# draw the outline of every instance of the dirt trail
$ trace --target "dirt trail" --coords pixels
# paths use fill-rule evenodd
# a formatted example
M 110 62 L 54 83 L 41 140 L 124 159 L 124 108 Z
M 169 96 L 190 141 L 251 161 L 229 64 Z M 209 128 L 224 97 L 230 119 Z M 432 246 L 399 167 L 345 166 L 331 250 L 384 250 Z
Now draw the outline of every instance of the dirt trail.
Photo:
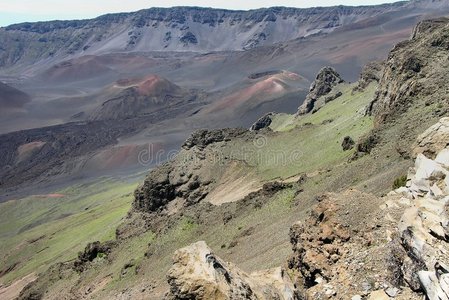
M 0 299 L 5 300 L 11 300 L 17 298 L 25 286 L 34 281 L 37 279 L 37 275 L 34 272 L 14 282 L 10 285 L 8 286 L 4 286 L 0 285 Z

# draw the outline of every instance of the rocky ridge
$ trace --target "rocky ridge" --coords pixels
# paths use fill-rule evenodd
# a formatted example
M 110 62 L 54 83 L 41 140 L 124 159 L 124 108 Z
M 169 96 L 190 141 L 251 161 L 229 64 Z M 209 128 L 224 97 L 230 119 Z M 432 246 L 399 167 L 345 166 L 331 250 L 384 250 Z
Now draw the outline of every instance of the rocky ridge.
M 273 118 L 274 113 L 270 112 L 265 115 L 258 120 L 251 126 L 250 130 L 255 131 L 261 130 L 267 128 L 271 125 L 272 121 L 272 116 Z
M 443 75 L 447 73 L 446 54 L 449 48 L 449 37 L 447 33 L 447 28 L 449 23 L 448 19 L 443 18 L 435 20 L 428 20 L 420 22 L 416 27 L 410 40 L 397 44 L 390 53 L 386 61 L 379 84 L 380 84 L 375 98 L 368 109 L 368 113 L 374 115 L 377 123 L 381 123 L 390 120 L 395 116 L 402 113 L 412 106 L 417 105 L 433 106 L 437 103 L 442 103 L 447 102 L 446 96 L 449 91 Z M 440 116 L 444 115 L 445 111 L 439 109 Z
M 333 67 L 323 67 L 318 73 L 313 83 L 311 84 L 309 92 L 306 98 L 303 103 L 298 109 L 297 115 L 302 115 L 306 114 L 310 112 L 315 108 L 315 104 L 320 97 L 324 96 L 329 94 L 335 86 L 339 84 L 345 82 Z M 327 102 L 333 100 L 338 96 L 336 95 L 333 99 L 329 98 Z M 341 93 L 338 95 L 341 96 Z
M 340 6 L 328 8 L 318 8 L 304 9 L 277 7 L 246 11 L 237 11 L 192 7 L 153 8 L 131 13 L 111 14 L 88 20 L 58 21 L 16 24 L 0 29 L 0 40 L 2 45 L 7 45 L 0 53 L 0 66 L 8 67 L 18 63 L 33 63 L 43 59 L 56 59 L 84 55 L 93 55 L 106 52 L 168 51 L 201 51 L 246 50 L 259 46 L 282 42 L 316 34 L 326 34 L 338 28 L 365 20 L 368 14 L 371 18 L 410 7 L 408 3 L 400 3 L 365 7 L 348 7 Z M 295 30 L 286 30 L 286 28 L 295 28 Z M 442 5 L 431 3 L 430 6 Z
M 351 190 L 338 194 L 329 193 L 316 198 L 318 203 L 312 210 L 308 219 L 293 225 L 290 230 L 290 238 L 293 252 L 283 268 L 277 270 L 277 281 L 270 276 L 270 282 L 265 278 L 271 271 L 260 271 L 264 276 L 249 275 L 214 255 L 204 242 L 195 243 L 178 251 L 174 257 L 174 263 L 168 274 L 171 299 L 210 299 L 232 299 L 236 297 L 241 299 L 347 299 L 352 295 L 352 299 L 420 299 L 423 292 L 430 300 L 448 299 L 449 289 L 448 281 L 449 275 L 447 256 L 449 249 L 448 231 L 449 227 L 449 183 L 447 179 L 449 164 L 449 147 L 441 150 L 434 161 L 420 153 L 417 157 L 415 167 L 410 172 L 406 187 L 400 188 L 381 198 Z M 440 134 L 435 127 L 427 132 L 428 136 Z M 357 200 L 372 205 L 356 207 Z M 263 287 L 264 293 L 258 293 L 259 287 Z M 439 143 L 436 139 L 429 143 Z M 279 286 L 283 292 L 279 294 Z
M 447 196 L 447 146 L 444 142 L 447 131 L 447 120 L 443 119 L 417 139 L 415 152 L 417 157 L 415 168 L 409 173 L 407 185 L 383 198 L 351 189 L 344 192 L 319 194 L 315 198 L 316 204 L 305 219 L 291 226 L 290 237 L 293 252 L 281 269 L 279 279 L 268 284 L 264 280 L 243 272 L 211 253 L 210 249 L 202 243 L 192 245 L 176 253 L 174 267 L 169 273 L 168 279 L 171 286 L 171 296 L 175 298 L 207 298 L 203 292 L 219 293 L 224 299 L 236 294 L 252 297 L 280 297 L 278 285 L 290 286 L 289 282 L 294 282 L 293 299 L 346 299 L 352 295 L 352 299 L 421 299 L 424 292 L 432 299 L 436 297 L 443 299 L 446 287 L 447 207 L 445 203 Z M 183 150 L 173 162 L 164 165 L 149 174 L 142 187 L 137 190 L 134 211 L 146 215 L 149 220 L 158 214 L 169 214 L 178 207 L 189 208 L 190 195 L 200 186 L 208 186 L 208 179 L 219 177 L 214 172 L 198 174 L 198 170 L 207 165 L 205 161 L 214 147 L 223 147 L 228 138 L 244 139 L 258 133 L 243 130 L 242 134 L 224 131 L 204 131 L 194 134 Z M 198 215 L 206 215 L 212 211 L 205 205 L 199 207 Z M 370 142 L 357 145 L 358 150 L 368 150 Z M 368 163 L 383 159 L 375 152 Z M 268 295 L 258 296 L 261 285 Z M 197 266 L 204 271 L 196 273 L 190 271 Z M 176 164 L 184 159 L 193 165 Z M 81 254 L 80 259 L 89 257 L 90 250 L 85 255 Z M 192 203 L 198 199 L 200 205 L 204 203 L 195 196 Z M 243 199 L 241 206 L 250 205 Z M 264 187 L 261 193 L 272 188 Z M 390 125 L 384 118 L 384 126 Z M 297 182 L 303 182 L 302 175 Z
M 193 133 L 182 146 L 183 150 L 176 159 L 168 162 L 152 170 L 148 175 L 141 186 L 134 192 L 135 200 L 133 204 L 133 208 L 138 211 L 147 212 L 154 212 L 166 208 L 169 203 L 175 200 L 183 205 L 190 205 L 198 203 L 206 197 L 211 190 L 215 182 L 219 179 L 219 175 L 208 169 L 208 160 L 215 162 L 214 154 L 204 150 L 209 146 L 213 144 L 223 143 L 232 139 L 243 137 L 250 132 L 245 129 L 229 129 L 207 130 L 199 130 Z M 225 163 L 223 160 L 218 162 Z

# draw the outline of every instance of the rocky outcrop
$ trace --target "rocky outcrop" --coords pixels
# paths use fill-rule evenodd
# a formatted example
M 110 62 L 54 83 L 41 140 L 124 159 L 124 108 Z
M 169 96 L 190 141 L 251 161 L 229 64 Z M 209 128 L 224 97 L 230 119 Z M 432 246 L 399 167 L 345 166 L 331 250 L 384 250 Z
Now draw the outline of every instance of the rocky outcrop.
M 416 157 L 420 153 L 424 154 L 428 158 L 435 159 L 437 153 L 446 148 L 449 144 L 449 118 L 445 118 L 441 118 L 439 122 L 428 129 L 422 134 L 418 137 L 414 147 L 413 148 L 413 156 Z
M 182 199 L 184 205 L 190 205 L 198 203 L 208 195 L 210 187 L 211 179 L 204 179 L 205 175 L 201 175 L 197 170 L 187 169 L 183 171 L 182 168 L 175 167 L 176 163 L 169 162 L 152 170 L 148 175 L 141 186 L 135 190 L 134 197 L 133 208 L 138 211 L 147 212 L 154 212 L 164 208 L 172 201 L 176 199 Z
M 173 258 L 173 265 L 169 271 L 167 277 L 170 288 L 168 299 L 215 299 L 219 300 L 230 299 L 255 299 L 278 300 L 297 299 L 294 293 L 294 287 L 287 274 L 280 268 L 249 274 L 244 272 L 232 264 L 224 261 L 215 255 L 205 242 L 201 241 L 179 250 L 175 254 Z
M 330 193 L 322 195 L 316 198 L 318 203 L 312 209 L 308 218 L 304 221 L 298 222 L 290 228 L 290 239 L 292 246 L 292 254 L 287 262 L 287 268 L 297 288 L 297 293 L 304 299 L 383 299 L 378 297 L 390 294 L 395 295 L 402 294 L 396 299 L 407 300 L 420 298 L 407 289 L 399 290 L 387 282 L 390 275 L 388 269 L 390 252 L 387 240 L 390 233 L 396 227 L 403 209 L 395 205 L 395 211 L 386 212 L 383 208 L 385 199 L 380 198 L 354 190 L 349 190 L 342 193 Z
M 324 34 L 329 33 L 342 26 L 356 24 L 362 21 L 394 11 L 402 12 L 408 5 L 404 3 L 365 7 L 347 7 L 341 6 L 304 9 L 277 7 L 243 11 L 190 7 L 153 8 L 131 13 L 109 14 L 90 20 L 57 21 L 16 24 L 0 29 L 0 39 L 3 45 L 0 55 L 0 66 L 7 67 L 15 64 L 32 63 L 42 60 L 66 58 L 69 56 L 94 55 L 112 52 L 171 51 L 187 51 L 205 52 L 248 49 L 293 40 L 317 33 Z M 285 28 L 295 28 L 295 30 L 285 30 Z M 434 4 L 428 4 L 430 10 Z
M 134 195 L 135 199 L 133 203 L 134 208 L 140 211 L 154 211 L 164 206 L 176 198 L 177 194 L 175 185 L 170 182 L 169 177 L 172 167 L 168 164 L 164 164 L 164 165 L 153 170 L 149 174 L 141 187 L 135 190 Z
M 189 206 L 198 203 L 206 197 L 219 177 L 218 171 L 215 169 L 216 165 L 207 159 L 210 158 L 213 162 L 228 163 L 227 159 L 220 156 L 217 157 L 215 152 L 208 149 L 219 143 L 226 142 L 243 136 L 250 131 L 246 129 L 238 128 L 234 129 L 228 128 L 227 129 L 207 130 L 199 130 L 195 132 L 186 140 L 177 156 L 170 161 L 158 166 L 150 171 L 142 185 L 135 190 L 133 206 L 134 210 L 142 212 L 156 212 L 167 208 L 168 204 L 176 200 L 178 207 Z
M 362 70 L 360 77 L 357 83 L 357 86 L 352 90 L 357 91 L 364 91 L 365 89 L 370 83 L 375 82 L 379 82 L 382 75 L 383 63 L 384 62 L 380 62 L 376 61 L 375 62 L 371 62 L 365 65 Z
M 79 253 L 77 258 L 74 262 L 73 266 L 76 271 L 80 272 L 84 271 L 88 264 L 98 258 L 98 259 L 105 258 L 112 251 L 110 250 L 118 244 L 112 241 L 103 243 L 97 242 L 90 243 L 85 247 L 84 251 Z
M 340 83 L 344 82 L 343 80 L 333 67 L 325 67 L 320 70 L 311 86 L 308 94 L 302 105 L 298 109 L 297 115 L 302 115 L 306 114 L 310 112 L 314 109 L 315 103 L 320 97 L 329 94 L 332 90 L 333 87 Z
M 311 287 L 324 280 L 329 281 L 333 275 L 332 272 L 333 266 L 341 257 L 343 250 L 341 246 L 350 239 L 350 232 L 338 222 L 335 216 L 335 206 L 329 201 L 324 201 L 317 205 L 313 210 L 309 219 L 304 222 L 299 222 L 293 225 L 290 230 L 290 241 L 292 245 L 293 253 L 288 262 L 288 268 L 299 271 L 301 284 L 305 288 Z
M 410 170 L 406 186 L 396 190 L 390 195 L 401 194 L 410 200 L 410 206 L 404 213 L 398 228 L 400 238 L 398 242 L 403 248 L 402 256 L 400 260 L 402 276 L 407 284 L 414 290 L 423 290 L 429 299 L 449 299 L 449 287 L 448 283 L 449 275 L 449 162 L 449 147 L 445 147 L 437 153 L 436 159 L 432 159 L 419 152 L 417 156 L 414 168 Z M 440 125 L 448 120 L 445 118 L 432 127 L 419 137 L 418 142 L 426 141 L 424 150 L 441 148 L 440 140 L 435 139 L 435 144 L 432 143 L 432 137 L 446 134 L 447 128 Z M 427 153 L 433 154 L 433 150 Z
M 274 114 L 275 113 L 268 113 L 262 117 L 253 124 L 250 129 L 252 131 L 257 131 L 265 128 L 269 128 L 272 122 L 272 118 Z
M 211 144 L 225 141 L 229 141 L 231 139 L 242 135 L 248 131 L 246 129 L 238 128 L 226 128 L 224 129 L 209 130 L 205 129 L 199 130 L 193 133 L 185 142 L 181 147 L 187 150 L 192 148 L 196 146 L 197 148 L 202 149 L 206 147 Z
M 412 105 L 421 107 L 430 106 L 436 106 L 433 111 L 440 116 L 444 115 L 447 111 L 449 103 L 446 99 L 449 88 L 447 84 L 449 65 L 446 58 L 449 52 L 449 37 L 447 30 L 449 19 L 440 19 L 420 22 L 416 27 L 411 39 L 395 46 L 386 60 L 379 86 L 374 99 L 368 108 L 368 113 L 374 115 L 377 124 L 394 119 L 395 115 L 403 114 Z
M 344 94 L 340 91 L 337 92 L 331 95 L 325 97 L 324 102 L 326 104 L 330 102 L 335 100 L 343 95 Z
M 351 150 L 354 146 L 355 144 L 354 140 L 349 136 L 345 136 L 342 143 L 342 149 L 345 151 Z

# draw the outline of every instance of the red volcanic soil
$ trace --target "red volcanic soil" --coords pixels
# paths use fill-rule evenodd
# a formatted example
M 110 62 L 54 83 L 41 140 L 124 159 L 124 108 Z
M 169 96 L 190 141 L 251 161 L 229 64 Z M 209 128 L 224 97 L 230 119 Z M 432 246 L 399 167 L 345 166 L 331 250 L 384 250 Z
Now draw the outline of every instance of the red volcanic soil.
M 291 88 L 287 81 L 297 81 L 302 80 L 302 77 L 292 72 L 285 71 L 281 73 L 271 76 L 267 76 L 257 80 L 252 80 L 250 85 L 231 94 L 221 99 L 210 107 L 204 110 L 203 112 L 210 113 L 218 112 L 224 109 L 232 109 L 244 104 L 252 99 L 256 99 L 260 102 L 281 97 L 291 90 Z
M 7 112 L 16 109 L 22 108 L 24 104 L 25 104 L 31 101 L 30 96 L 23 92 L 15 88 L 0 82 L 0 112 Z
M 35 197 L 42 198 L 62 198 L 66 196 L 63 194 L 53 193 L 53 194 L 37 195 L 35 195 Z
M 162 94 L 170 93 L 175 94 L 181 91 L 180 87 L 161 77 L 156 75 L 149 75 L 143 78 L 126 79 L 122 79 L 117 81 L 115 86 L 121 88 L 135 88 L 139 95 L 146 96 L 158 96 Z

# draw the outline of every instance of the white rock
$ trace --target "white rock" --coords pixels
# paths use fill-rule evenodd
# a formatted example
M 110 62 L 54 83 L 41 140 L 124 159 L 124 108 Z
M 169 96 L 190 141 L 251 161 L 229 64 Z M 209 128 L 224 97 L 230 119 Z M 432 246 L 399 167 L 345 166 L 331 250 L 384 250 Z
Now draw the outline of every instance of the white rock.
M 436 183 L 430 187 L 430 190 L 433 197 L 438 198 L 444 196 L 444 195 L 443 191 L 439 188 L 437 184 Z
M 411 203 L 410 199 L 406 198 L 407 197 L 403 197 L 399 199 L 398 203 L 403 206 L 410 206 L 411 204 Z
M 449 300 L 448 294 L 443 290 L 437 277 L 433 272 L 427 271 L 421 271 L 417 273 L 421 284 L 425 292 L 425 293 L 429 300 Z M 444 276 L 442 276 L 444 281 L 445 281 Z
M 385 292 L 388 296 L 393 298 L 397 296 L 399 294 L 400 290 L 398 288 L 394 287 L 390 287 L 386 289 Z
M 432 126 L 417 138 L 416 145 L 413 151 L 413 157 L 420 153 L 432 153 L 436 154 L 442 150 L 447 147 L 448 142 L 449 138 L 449 118 L 446 117 L 439 120 L 439 122 Z
M 447 169 L 449 166 L 449 149 L 446 148 L 439 152 L 435 160 L 438 163 L 446 167 Z
M 202 241 L 190 245 L 176 251 L 173 258 L 173 265 L 168 272 L 167 277 L 174 297 L 194 299 L 273 299 L 266 295 L 272 295 L 275 299 L 288 300 L 293 299 L 294 293 L 294 285 L 280 268 L 256 272 L 251 274 L 247 274 L 232 264 L 228 263 L 213 255 L 210 248 Z
M 382 290 L 378 290 L 373 292 L 369 295 L 368 300 L 389 300 L 389 296 Z
M 399 194 L 405 197 L 410 197 L 411 195 L 411 193 L 408 187 L 401 187 L 399 188 L 394 191 L 396 193 L 394 194 Z M 410 184 L 411 186 L 411 181 Z
M 416 157 L 415 165 L 416 173 L 414 177 L 414 180 L 422 180 L 422 179 L 426 180 L 431 176 L 437 172 L 439 172 L 443 171 L 442 167 L 439 164 L 432 160 L 426 157 L 422 154 L 419 154 L 417 158 Z

